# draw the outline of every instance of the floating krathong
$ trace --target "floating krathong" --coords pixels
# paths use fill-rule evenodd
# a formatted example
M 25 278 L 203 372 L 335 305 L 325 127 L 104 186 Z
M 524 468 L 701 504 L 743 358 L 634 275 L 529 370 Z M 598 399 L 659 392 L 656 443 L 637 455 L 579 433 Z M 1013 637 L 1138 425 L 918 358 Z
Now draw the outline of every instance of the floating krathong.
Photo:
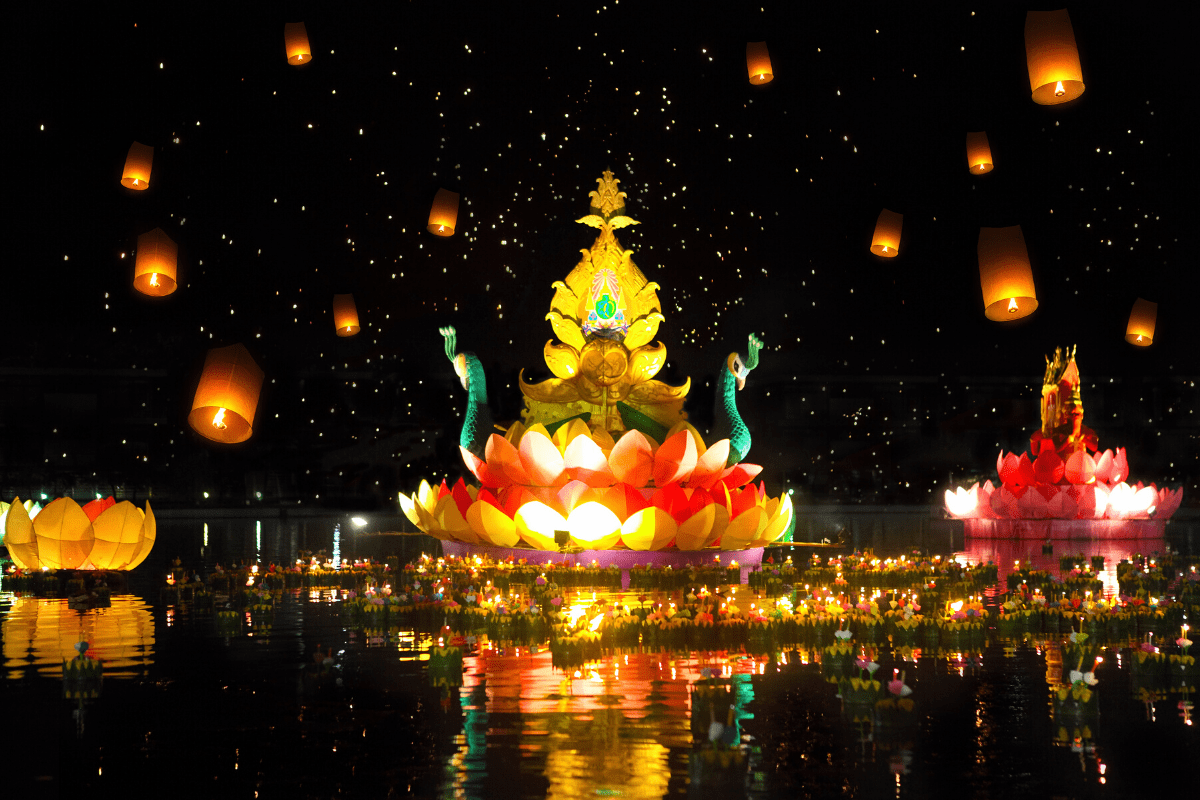
M 736 394 L 758 362 L 762 342 L 751 334 L 745 357 L 732 352 L 724 362 L 717 385 L 716 423 L 708 441 L 687 421 L 682 406 L 691 382 L 676 388 L 652 379 L 666 360 L 666 346 L 652 340 L 664 318 L 655 290 L 616 239 L 613 230 L 632 224 L 612 173 L 606 171 L 592 195 L 591 213 L 578 221 L 601 230 L 599 237 L 564 281 L 557 281 L 548 319 L 560 342 L 548 341 L 543 355 L 554 377 L 536 384 L 519 381 L 525 400 L 524 419 L 506 427 L 494 425 L 488 407 L 484 372 L 476 355 L 456 352 L 457 338 L 454 328 L 442 328 L 446 352 L 470 397 L 459 442 L 464 463 L 480 484 L 432 487 L 425 481 L 412 496 L 400 495 L 402 510 L 420 530 L 442 539 L 470 544 L 557 550 L 564 542 L 583 549 L 686 550 L 759 548 L 786 535 L 793 525 L 790 497 L 768 497 L 764 484 L 752 484 L 762 467 L 740 462 L 750 448 L 750 433 L 737 411 Z
M 1080 380 L 1073 349 L 1068 353 L 1058 348 L 1052 361 L 1048 357 L 1041 403 L 1042 427 L 1031 435 L 1031 453 L 1000 453 L 997 459 L 998 487 L 990 480 L 966 489 L 959 487 L 945 492 L 945 511 L 957 519 L 1107 519 L 1111 520 L 1166 519 L 1178 509 L 1182 500 L 1182 487 L 1173 490 L 1139 482 L 1132 486 L 1126 483 L 1129 470 L 1125 448 L 1100 452 L 1096 432 L 1082 424 L 1083 408 L 1080 393 Z

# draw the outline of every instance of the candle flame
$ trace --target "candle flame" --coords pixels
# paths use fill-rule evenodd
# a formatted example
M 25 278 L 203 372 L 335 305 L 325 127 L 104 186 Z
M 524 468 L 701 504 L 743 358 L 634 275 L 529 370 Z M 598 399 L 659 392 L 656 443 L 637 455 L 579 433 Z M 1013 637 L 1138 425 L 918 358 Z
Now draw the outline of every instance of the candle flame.
M 227 428 L 224 418 L 226 412 L 226 408 L 220 407 L 216 413 L 212 421 L 213 426 L 219 429 L 223 429 Z
M 1055 96 L 1060 97 L 1065 95 L 1065 90 L 1063 84 L 1061 80 L 1059 80 L 1056 85 L 1055 92 Z
M 1136 339 L 1137 342 L 1141 342 L 1143 337 L 1141 336 L 1143 335 L 1139 334 Z
M 149 285 L 153 287 L 158 287 L 158 278 L 157 273 L 152 273 L 150 278 Z
M 1009 304 L 1006 310 L 1010 313 L 1015 313 L 1018 309 L 1018 305 L 1015 297 L 1009 299 Z

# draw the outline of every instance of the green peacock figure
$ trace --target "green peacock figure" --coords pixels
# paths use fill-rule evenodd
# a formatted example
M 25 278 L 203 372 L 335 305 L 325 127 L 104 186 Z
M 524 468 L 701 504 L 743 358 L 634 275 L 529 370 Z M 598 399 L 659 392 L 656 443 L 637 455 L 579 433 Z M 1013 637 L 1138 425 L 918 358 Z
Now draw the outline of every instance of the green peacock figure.
M 764 343 L 753 334 L 749 335 L 746 359 L 742 359 L 737 352 L 730 353 L 717 382 L 714 410 L 715 418 L 710 440 L 729 438 L 730 450 L 727 465 L 731 466 L 744 460 L 751 447 L 751 433 L 737 410 L 736 393 L 743 388 L 749 372 L 758 366 L 759 352 Z
M 474 353 L 456 353 L 457 341 L 456 331 L 453 326 L 438 328 L 444 339 L 445 354 L 452 363 L 464 389 L 468 391 L 468 400 L 460 436 L 460 445 L 479 458 L 484 458 L 486 442 L 495 427 L 487 400 L 486 377 L 481 363 Z

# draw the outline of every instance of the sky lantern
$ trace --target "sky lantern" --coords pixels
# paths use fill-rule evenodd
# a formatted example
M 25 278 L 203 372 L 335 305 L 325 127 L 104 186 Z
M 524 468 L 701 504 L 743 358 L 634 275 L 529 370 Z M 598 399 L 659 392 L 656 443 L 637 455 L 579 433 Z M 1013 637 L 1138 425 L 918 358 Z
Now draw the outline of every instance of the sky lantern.
M 457 218 L 459 202 L 459 194 L 445 189 L 439 189 L 434 198 L 429 217 L 428 230 L 435 235 L 447 237 L 453 235 Z
M 885 257 L 894 257 L 898 254 L 903 222 L 903 215 L 884 208 L 878 217 L 873 236 L 870 249 L 872 253 Z
M 298 65 L 309 63 L 312 59 L 312 53 L 304 22 L 285 23 L 284 35 L 286 56 L 289 64 Z
M 989 142 L 985 130 L 976 132 L 967 132 L 966 149 L 969 172 L 974 175 L 981 175 L 992 171 L 994 166 Z
M 1031 268 L 1025 243 L 1020 225 L 1001 228 L 981 228 L 978 243 L 978 256 L 981 285 L 986 317 L 994 321 L 1010 321 L 1030 315 L 1038 306 Z
M 134 141 L 128 152 L 121 180 L 121 184 L 127 188 L 138 190 L 144 190 L 148 188 L 154 153 L 153 147 Z
M 1070 18 L 1066 9 L 1053 11 L 1031 11 L 1027 14 L 1025 28 L 1025 40 L 1029 78 L 1034 102 L 1043 105 L 1053 105 L 1067 102 L 1080 96 L 1085 91 L 1077 46 Z
M 1149 346 L 1153 341 L 1155 329 L 1157 310 L 1157 303 L 1138 298 L 1133 305 L 1128 321 L 1125 338 L 1127 342 L 1139 346 Z
M 236 443 L 244 441 L 250 437 L 264 374 L 243 345 L 236 344 L 221 348 L 210 349 L 207 353 L 203 370 L 188 419 L 190 426 L 203 436 L 217 442 Z
M 333 315 L 336 332 L 339 337 L 348 337 L 357 334 L 360 330 L 359 319 L 354 299 L 352 294 L 336 294 L 333 299 Z
M 159 227 L 138 237 L 134 274 L 134 288 L 146 295 L 157 297 L 168 295 L 177 289 L 177 245 Z
M 766 42 L 747 42 L 746 49 L 747 70 L 750 83 L 756 85 L 766 84 L 773 80 L 772 66 Z

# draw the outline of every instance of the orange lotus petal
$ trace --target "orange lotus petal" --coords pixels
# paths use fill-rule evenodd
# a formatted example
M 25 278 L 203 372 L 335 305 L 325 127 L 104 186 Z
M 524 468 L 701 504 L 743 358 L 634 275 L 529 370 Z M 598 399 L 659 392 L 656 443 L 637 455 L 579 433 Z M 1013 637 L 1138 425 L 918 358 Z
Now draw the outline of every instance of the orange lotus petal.
M 548 436 L 536 429 L 543 426 L 535 425 L 528 429 L 520 442 L 519 451 L 522 463 L 534 486 L 560 486 L 569 479 L 565 473 L 563 456 Z
M 683 489 L 677 484 L 670 484 L 664 488 L 656 490 L 650 500 L 651 504 L 664 510 L 678 523 L 691 515 L 689 498 Z
M 33 529 L 33 524 L 19 497 L 15 497 L 8 513 L 4 541 L 8 549 L 9 556 L 20 569 L 37 570 L 42 566 L 38 552 L 37 539 Z
M 751 542 L 758 538 L 766 528 L 767 522 L 767 517 L 763 508 L 756 505 L 748 510 L 731 520 L 722 537 L 720 546 L 722 550 L 735 550 L 747 548 Z
M 572 541 L 575 545 L 585 549 L 607 549 L 615 545 L 621 534 L 621 522 L 613 512 L 598 502 L 587 502 L 574 509 L 568 517 L 566 523 Z
M 531 479 L 524 466 L 518 449 L 507 439 L 496 434 L 492 434 L 488 439 L 485 449 L 485 455 L 489 470 L 493 473 L 499 472 L 505 476 L 511 483 L 521 485 L 531 485 Z
M 653 451 L 650 441 L 638 430 L 629 430 L 614 444 L 608 459 L 612 473 L 617 480 L 639 488 L 647 485 L 652 475 L 653 465 Z
M 132 561 L 139 548 L 143 535 L 144 514 L 127 500 L 109 506 L 91 522 L 95 540 L 87 561 L 92 567 L 100 569 L 123 569 Z
M 688 480 L 688 485 L 706 489 L 718 480 L 725 471 L 729 453 L 730 444 L 728 439 L 722 439 L 709 446 L 697 459 L 697 464 Z
M 698 550 L 704 547 L 711 532 L 717 515 L 717 506 L 710 502 L 695 510 L 689 517 L 679 524 L 676 539 L 676 546 L 681 550 Z
M 696 467 L 698 457 L 695 442 L 690 432 L 686 430 L 682 430 L 668 437 L 655 453 L 652 473 L 655 485 L 660 488 L 688 479 Z
M 720 478 L 719 482 L 723 483 L 731 489 L 735 489 L 744 486 L 752 481 L 763 470 L 760 465 L 740 463 L 731 468 L 728 473 L 724 475 Z
M 657 550 L 667 546 L 676 536 L 678 528 L 673 518 L 666 512 L 659 508 L 651 506 L 631 515 L 621 527 L 621 540 L 629 549 L 642 551 Z
M 496 506 L 485 498 L 481 491 L 481 498 L 468 509 L 466 519 L 469 525 L 482 541 L 499 547 L 513 547 L 520 541 L 515 521 Z
M 706 452 L 707 446 L 702 436 L 698 430 L 685 420 L 680 420 L 671 427 L 668 432 L 666 438 L 669 439 L 679 432 L 685 430 L 689 432 L 695 444 L 698 457 Z
M 521 506 L 516 513 L 514 518 L 517 534 L 530 545 L 541 550 L 557 550 L 558 546 L 555 542 L 555 531 L 568 529 L 566 518 L 542 502 L 534 501 Z
M 500 470 L 490 470 L 485 462 L 481 460 L 460 445 L 460 453 L 466 466 L 485 488 L 500 488 L 511 484 L 513 482 Z
M 90 520 L 79 505 L 72 498 L 62 497 L 50 502 L 33 521 L 34 532 L 37 538 L 39 556 L 43 566 L 53 569 L 77 569 L 85 563 L 94 543 L 94 534 Z
M 116 505 L 115 499 L 111 496 L 103 499 L 95 499 L 83 505 L 82 509 L 89 519 L 94 522 L 104 511 Z
M 599 445 L 590 436 L 578 436 L 571 440 L 564 453 L 564 466 L 567 473 L 572 479 L 583 481 L 591 486 L 611 486 L 616 480 L 609 466 L 608 459 Z

